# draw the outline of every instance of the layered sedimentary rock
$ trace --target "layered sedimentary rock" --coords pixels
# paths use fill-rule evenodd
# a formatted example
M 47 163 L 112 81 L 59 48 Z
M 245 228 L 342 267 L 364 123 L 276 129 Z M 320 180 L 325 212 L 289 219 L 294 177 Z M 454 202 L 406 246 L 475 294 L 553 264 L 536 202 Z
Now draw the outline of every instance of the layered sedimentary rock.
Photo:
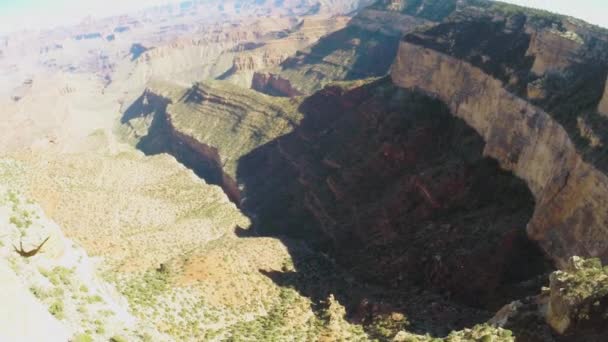
M 349 22 L 347 27 L 321 38 L 317 43 L 305 49 L 301 49 L 293 56 L 287 59 L 279 66 L 255 73 L 252 88 L 271 95 L 290 96 L 305 94 L 309 95 L 334 81 L 350 80 L 382 76 L 386 74 L 395 55 L 399 39 L 404 34 L 424 25 L 431 25 L 433 21 L 395 11 L 389 11 L 382 7 L 372 8 L 363 9 Z
M 290 132 L 302 117 L 297 108 L 299 101 L 262 95 L 251 90 L 241 88 L 226 82 L 195 83 L 190 89 L 173 84 L 154 85 L 124 113 L 123 122 L 128 124 L 135 135 L 139 135 L 138 147 L 148 154 L 168 152 L 208 181 L 223 187 L 231 199 L 238 204 L 240 200 L 240 194 L 235 181 L 238 159 L 247 153 L 281 135 Z M 144 122 L 144 131 L 138 133 L 137 126 Z
M 427 19 L 409 15 L 395 11 L 388 11 L 371 7 L 360 11 L 351 21 L 348 25 L 359 27 L 366 30 L 373 31 L 378 31 L 384 34 L 391 35 L 402 35 L 410 32 L 415 28 L 427 25 L 431 25 L 434 23 Z
M 535 213 L 528 225 L 528 231 L 531 238 L 538 241 L 548 253 L 562 266 L 571 255 L 599 256 L 608 260 L 608 248 L 606 224 L 607 217 L 604 208 L 608 203 L 608 179 L 605 174 L 582 160 L 565 129 L 543 110 L 516 96 L 506 90 L 503 83 L 467 62 L 419 45 L 403 42 L 391 73 L 394 83 L 403 87 L 420 89 L 437 96 L 448 105 L 453 114 L 463 119 L 481 135 L 486 142 L 484 154 L 498 160 L 503 168 L 510 170 L 526 181 L 536 199 Z
M 282 76 L 270 73 L 256 72 L 252 79 L 252 88 L 263 93 L 275 96 L 280 96 L 293 97 L 303 95 L 300 91 L 294 88 L 289 80 L 281 77 Z
M 532 71 L 540 76 L 548 71 L 558 71 L 572 65 L 576 60 L 577 51 L 584 43 L 582 39 L 574 32 L 570 31 L 562 32 L 552 29 L 545 29 L 538 31 L 532 31 L 530 45 L 527 54 L 535 57 Z
M 323 36 L 343 28 L 350 17 L 337 16 L 333 17 L 315 16 L 310 16 L 281 31 L 272 31 L 265 37 L 259 38 L 233 48 L 235 55 L 232 68 L 217 79 L 226 80 L 244 87 L 256 86 L 264 78 L 259 78 L 252 83 L 252 79 L 256 76 L 258 71 L 275 67 L 292 55 L 299 49 L 303 49 L 316 41 Z M 273 34 L 277 37 L 269 39 Z M 270 85 L 275 84 L 270 81 Z

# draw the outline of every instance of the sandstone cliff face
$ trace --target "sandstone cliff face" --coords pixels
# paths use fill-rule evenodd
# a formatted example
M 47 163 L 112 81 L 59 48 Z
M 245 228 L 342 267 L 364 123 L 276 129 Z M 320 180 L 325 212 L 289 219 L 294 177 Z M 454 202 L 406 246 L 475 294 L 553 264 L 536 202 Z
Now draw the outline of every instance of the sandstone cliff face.
M 252 82 L 252 89 L 267 94 L 274 96 L 280 96 L 293 97 L 303 95 L 300 91 L 294 88 L 289 80 L 281 77 L 280 75 L 276 75 L 271 73 L 256 72 L 253 77 Z
M 534 63 L 531 71 L 538 75 L 544 74 L 548 71 L 559 71 L 571 65 L 576 61 L 577 51 L 584 43 L 582 39 L 574 32 L 569 31 L 564 33 L 555 30 L 547 29 L 543 29 L 538 31 L 532 31 L 530 45 L 527 54 L 535 57 Z
M 447 104 L 454 115 L 463 119 L 481 135 L 486 142 L 484 154 L 498 160 L 502 167 L 513 172 L 526 181 L 536 199 L 536 208 L 528 227 L 529 236 L 540 243 L 559 265 L 564 265 L 571 255 L 598 256 L 608 260 L 608 248 L 606 222 L 608 217 L 604 209 L 608 202 L 608 178 L 601 172 L 583 161 L 565 130 L 549 114 L 507 91 L 502 83 L 469 63 L 421 46 L 403 42 L 391 72 L 392 79 L 398 86 L 420 89 L 436 96 Z
M 277 55 L 263 54 L 262 56 L 248 55 L 234 57 L 233 66 L 234 71 L 252 71 L 274 66 L 280 64 L 288 55 Z

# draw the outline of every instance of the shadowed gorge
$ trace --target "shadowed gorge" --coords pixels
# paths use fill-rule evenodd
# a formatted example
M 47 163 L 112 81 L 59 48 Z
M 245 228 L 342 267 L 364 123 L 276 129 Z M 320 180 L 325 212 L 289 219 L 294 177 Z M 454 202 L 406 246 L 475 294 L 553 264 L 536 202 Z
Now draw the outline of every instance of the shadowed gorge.
M 122 119 L 123 124 L 137 117 L 149 117 L 149 127 L 146 135 L 141 137 L 136 147 L 147 155 L 153 155 L 167 153 L 175 157 L 178 161 L 192 170 L 208 183 L 221 186 L 233 203 L 239 203 L 239 195 L 233 181 L 229 176 L 224 174 L 216 149 L 188 138 L 174 129 L 167 114 L 167 108 L 171 100 L 147 91 L 131 105 L 125 112 Z
M 460 120 L 451 118 L 447 109 L 438 102 L 418 94 L 397 89 L 387 79 L 349 90 L 330 86 L 302 102 L 303 121 L 293 132 L 267 144 L 242 157 L 239 163 L 238 180 L 244 185 L 243 208 L 252 215 L 257 233 L 301 239 L 332 256 L 339 265 L 364 282 L 392 289 L 414 286 L 434 288 L 448 298 L 480 309 L 495 310 L 514 299 L 532 293 L 543 281 L 541 276 L 549 269 L 539 249 L 526 238 L 525 227 L 534 207 L 534 200 L 524 183 L 511 174 L 501 171 L 496 163 L 482 156 L 483 140 Z
M 233 191 L 219 175 L 230 178 L 230 165 L 235 162 L 235 178 L 241 191 L 231 196 L 253 221 L 254 235 L 284 238 L 288 247 L 299 241 L 327 257 L 313 257 L 297 248 L 292 251 L 294 273 L 265 273 L 279 285 L 293 287 L 319 305 L 332 293 L 347 308 L 348 316 L 355 322 L 371 325 L 375 310 L 404 312 L 411 322 L 413 331 L 440 335 L 488 320 L 496 310 L 513 300 L 534 294 L 544 283 L 551 268 L 538 247 L 527 239 L 525 228 L 534 208 L 534 201 L 525 184 L 508 172 L 501 171 L 497 163 L 483 156 L 484 140 L 460 119 L 453 118 L 446 107 L 439 102 L 419 93 L 399 89 L 385 79 L 331 86 L 303 100 L 298 106 L 302 119 L 287 126 L 285 135 L 257 140 L 250 151 L 241 143 L 238 150 L 231 149 L 230 140 L 221 140 L 217 148 L 195 148 L 222 136 L 216 123 L 234 122 L 232 116 L 213 111 L 215 107 L 227 108 L 240 118 L 236 127 L 259 127 L 259 121 L 252 126 L 242 124 L 255 117 L 251 110 L 239 112 L 243 105 L 258 107 L 263 117 L 273 112 L 270 98 L 229 97 L 230 88 L 201 85 L 172 96 L 172 102 L 150 94 L 137 102 L 139 107 L 126 113 L 125 122 L 133 119 L 132 113 L 155 113 L 148 132 L 137 145 L 146 153 L 170 153 L 208 182 Z M 186 112 L 182 106 L 192 106 L 217 129 L 210 135 L 191 118 L 180 133 L 173 125 Z M 185 133 L 190 127 L 200 127 L 190 133 Z M 155 111 L 145 108 L 155 103 Z

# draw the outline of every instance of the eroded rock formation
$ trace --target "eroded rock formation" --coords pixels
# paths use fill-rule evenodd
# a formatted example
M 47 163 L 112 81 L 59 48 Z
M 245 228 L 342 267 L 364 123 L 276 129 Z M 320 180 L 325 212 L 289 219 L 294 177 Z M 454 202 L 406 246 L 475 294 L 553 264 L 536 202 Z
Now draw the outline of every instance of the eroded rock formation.
M 283 96 L 292 97 L 302 95 L 300 91 L 294 88 L 289 80 L 282 78 L 281 76 L 269 73 L 256 72 L 253 77 L 252 82 L 252 89 L 264 93 L 275 96 Z
M 459 119 L 450 118 L 446 108 L 424 96 L 399 90 L 385 80 L 349 90 L 331 86 L 309 98 L 300 106 L 305 118 L 292 132 L 254 150 L 240 159 L 237 178 L 244 187 L 243 209 L 255 214 L 257 231 L 262 234 L 281 235 L 304 239 L 322 250 L 326 250 L 359 279 L 391 289 L 414 285 L 425 286 L 448 293 L 450 298 L 477 308 L 495 308 L 498 303 L 527 291 L 519 282 L 532 279 L 545 271 L 544 259 L 525 236 L 525 226 L 534 205 L 530 194 L 522 182 L 482 156 L 483 140 Z M 524 257 L 530 265 L 523 274 L 510 266 L 521 263 Z M 444 311 L 434 319 L 453 320 Z M 509 198 L 509 206 L 502 198 Z M 398 306 L 401 299 L 392 302 Z
M 197 83 L 190 88 L 172 84 L 156 84 L 146 91 L 124 114 L 123 122 L 128 124 L 131 132 L 138 140 L 137 146 L 147 154 L 169 153 L 209 182 L 221 186 L 235 203 L 240 203 L 240 192 L 235 181 L 239 158 L 261 145 L 281 135 L 289 132 L 302 118 L 296 107 L 299 101 L 262 95 L 250 90 L 240 88 L 225 82 Z
M 556 30 L 547 29 L 543 29 L 538 31 L 532 31 L 530 45 L 527 54 L 535 57 L 532 71 L 540 76 L 548 71 L 557 71 L 562 70 L 571 65 L 575 62 L 578 48 L 582 46 L 585 42 L 574 32 L 568 31 L 564 32 L 560 32 Z
M 546 112 L 508 91 L 503 82 L 467 62 L 429 48 L 403 41 L 391 73 L 394 83 L 403 87 L 420 89 L 436 96 L 446 103 L 454 115 L 463 119 L 481 135 L 486 142 L 484 154 L 498 160 L 502 168 L 513 171 L 527 182 L 536 199 L 535 213 L 528 225 L 528 231 L 531 238 L 539 242 L 547 252 L 562 266 L 571 255 L 598 256 L 608 260 L 608 241 L 603 237 L 608 236 L 605 223 L 608 218 L 603 208 L 608 204 L 608 179 L 605 174 L 583 160 L 565 129 Z
M 258 72 L 254 76 L 253 88 L 264 93 L 281 96 L 308 95 L 335 81 L 350 80 L 383 76 L 387 73 L 396 53 L 399 39 L 402 35 L 422 26 L 434 24 L 433 22 L 424 18 L 389 10 L 382 7 L 370 7 L 359 12 L 348 24 L 345 28 L 325 36 L 313 45 L 306 48 L 302 48 L 293 56 L 285 60 L 279 66 Z

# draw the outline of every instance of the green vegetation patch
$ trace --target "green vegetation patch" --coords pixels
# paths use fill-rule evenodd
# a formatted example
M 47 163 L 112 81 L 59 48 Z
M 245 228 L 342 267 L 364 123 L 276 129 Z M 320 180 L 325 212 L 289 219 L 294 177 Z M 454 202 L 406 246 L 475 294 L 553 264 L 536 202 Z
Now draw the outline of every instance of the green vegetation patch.
M 581 301 L 591 299 L 599 299 L 608 296 L 608 266 L 602 266 L 600 259 L 584 259 L 577 257 L 573 257 L 570 261 L 569 267 L 566 270 L 554 272 L 551 277 L 552 284 L 558 284 L 560 291 L 560 295 L 568 299 L 575 301 Z
M 65 285 L 70 285 L 72 280 L 71 280 L 74 270 L 69 269 L 61 266 L 58 266 L 49 271 L 50 270 L 41 269 L 39 270 L 41 274 L 47 278 L 53 285 L 57 286 L 62 284 Z
M 154 270 L 149 270 L 140 277 L 133 279 L 122 286 L 121 291 L 128 299 L 130 303 L 136 306 L 151 307 L 157 303 L 157 297 L 170 289 L 169 280 L 170 282 L 170 275 L 166 272 Z

